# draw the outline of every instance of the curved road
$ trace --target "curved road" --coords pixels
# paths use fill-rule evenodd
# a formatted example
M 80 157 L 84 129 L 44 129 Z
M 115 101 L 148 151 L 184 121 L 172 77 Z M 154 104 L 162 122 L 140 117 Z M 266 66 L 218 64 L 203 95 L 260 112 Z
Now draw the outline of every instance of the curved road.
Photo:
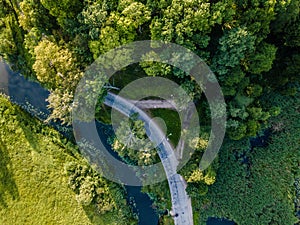
M 192 210 L 191 201 L 185 190 L 187 185 L 185 181 L 176 171 L 178 163 L 175 153 L 172 147 L 159 127 L 154 123 L 153 124 L 151 118 L 143 111 L 139 108 L 134 105 L 131 101 L 111 93 L 108 93 L 105 99 L 104 103 L 109 106 L 117 110 L 128 117 L 134 113 L 138 113 L 139 117 L 145 124 L 146 132 L 149 137 L 158 147 L 158 154 L 161 160 L 167 177 L 171 195 L 172 203 L 172 210 L 174 215 L 174 219 L 175 225 L 193 225 L 193 217 Z
M 143 109 L 161 108 L 170 109 L 176 109 L 175 106 L 175 102 L 172 100 L 142 100 L 138 101 L 132 100 L 127 100 L 129 101 L 137 106 L 138 108 Z

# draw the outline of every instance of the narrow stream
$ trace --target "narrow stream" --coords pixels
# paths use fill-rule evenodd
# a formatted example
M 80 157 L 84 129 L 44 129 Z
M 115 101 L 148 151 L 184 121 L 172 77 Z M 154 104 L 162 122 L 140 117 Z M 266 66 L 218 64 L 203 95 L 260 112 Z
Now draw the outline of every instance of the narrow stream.
M 4 93 L 9 96 L 12 102 L 18 105 L 35 117 L 41 120 L 45 120 L 51 112 L 47 108 L 47 104 L 46 99 L 49 95 L 49 91 L 43 88 L 39 83 L 28 80 L 21 75 L 10 70 L 8 66 L 0 62 L 0 93 Z M 141 187 L 125 186 L 127 193 L 127 201 L 133 208 L 134 212 L 138 214 L 139 225 L 154 225 L 158 224 L 158 215 L 152 207 L 152 202 L 148 195 L 141 192 Z M 97 129 L 99 135 L 106 147 L 114 157 L 118 158 L 115 152 L 113 152 L 107 140 L 112 133 L 108 131 L 112 131 L 111 126 L 100 123 L 97 123 Z M 69 139 L 72 134 L 70 133 L 71 127 L 65 127 L 58 123 L 51 123 L 51 125 Z

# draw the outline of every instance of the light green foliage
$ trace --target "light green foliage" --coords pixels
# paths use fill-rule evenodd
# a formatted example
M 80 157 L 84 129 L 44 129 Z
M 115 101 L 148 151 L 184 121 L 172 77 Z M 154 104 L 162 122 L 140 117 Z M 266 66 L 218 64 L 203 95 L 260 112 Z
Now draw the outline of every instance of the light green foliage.
M 77 83 L 82 76 L 81 71 L 77 68 L 75 59 L 74 58 L 69 50 L 61 47 L 54 43 L 48 40 L 43 40 L 36 47 L 34 51 L 36 59 L 33 68 L 36 73 L 37 79 L 42 83 L 52 89 L 61 88 L 66 88 L 70 90 L 75 87 Z
M 38 44 L 42 37 L 47 34 L 51 34 L 52 30 L 58 26 L 56 23 L 55 18 L 49 14 L 49 11 L 45 8 L 43 6 L 39 0 L 24 0 L 20 2 L 20 8 L 21 12 L 18 17 L 20 25 L 26 32 L 24 36 L 24 41 L 25 47 L 29 52 L 34 59 L 35 54 L 34 53 L 34 49 Z
M 6 225 L 25 224 L 23 225 L 40 224 L 63 224 L 82 225 L 93 224 L 106 225 L 133 224 L 134 220 L 125 200 L 123 188 L 108 181 L 92 170 L 78 153 L 76 147 L 57 132 L 37 120 L 32 118 L 18 107 L 12 105 L 9 100 L 1 96 L 0 101 L 0 212 L 0 223 Z M 78 178 L 77 183 L 85 183 L 85 192 L 89 193 L 94 191 L 99 193 L 89 206 L 80 205 L 76 200 L 76 194 L 69 187 L 68 178 L 71 182 L 74 177 Z M 65 172 L 66 165 L 71 165 L 75 168 L 85 168 L 88 173 L 79 175 L 69 170 L 68 176 Z M 103 210 L 101 216 L 95 209 L 99 206 L 107 206 Z M 99 187 L 106 187 L 100 190 L 92 188 L 94 183 Z M 104 212 L 112 206 L 116 209 L 109 212 Z M 105 198 L 98 197 L 103 193 Z M 92 177 L 92 183 L 88 175 Z
M 143 4 L 139 2 L 132 2 L 125 7 L 124 8 L 121 13 L 121 14 L 125 16 L 126 17 L 122 19 L 125 21 L 119 22 L 124 26 L 128 25 L 131 26 L 136 29 L 137 28 L 149 20 L 150 20 L 150 12 L 148 8 Z
M 124 205 L 121 207 L 125 207 L 126 202 L 124 198 L 124 192 L 121 187 L 116 184 L 107 181 L 94 171 L 90 167 L 86 165 L 82 165 L 71 162 L 65 165 L 66 172 L 69 177 L 69 185 L 76 194 L 76 198 L 79 203 L 83 205 L 88 205 L 95 204 L 98 212 L 101 214 L 108 212 L 117 211 L 119 204 L 123 202 Z
M 112 147 L 122 158 L 129 160 L 129 163 L 140 165 L 150 165 L 154 163 L 157 159 L 157 155 L 156 151 L 153 147 L 152 142 L 147 138 L 146 131 L 144 127 L 144 122 L 133 117 L 129 121 L 122 121 L 117 129 L 116 133 L 116 137 L 113 142 Z
M 119 32 L 115 29 L 109 26 L 102 28 L 101 31 L 99 38 L 102 41 L 91 41 L 89 44 L 89 46 L 94 55 L 94 59 L 98 58 L 100 54 L 105 52 L 116 47 L 120 46 L 120 36 Z
M 212 20 L 215 21 L 216 24 L 221 24 L 223 23 L 225 27 L 231 27 L 231 23 L 232 25 L 235 23 L 234 18 L 235 14 L 237 14 L 235 1 L 231 0 L 227 0 L 223 1 L 217 1 L 213 4 L 211 6 L 211 12 Z
M 1 31 L 0 36 L 1 41 L 0 48 L 1 56 L 5 58 L 7 60 L 12 60 L 13 58 L 16 54 L 17 50 L 16 46 L 14 42 L 13 33 L 12 29 L 10 29 L 10 25 L 13 21 L 11 17 L 5 17 L 7 18 L 2 18 L 0 22 Z
M 0 10 L 0 55 L 6 60 L 11 63 L 14 70 L 21 70 L 25 76 L 32 76 L 31 66 L 32 62 L 30 55 L 26 49 L 23 42 L 24 36 L 24 31 L 21 27 L 18 19 L 18 15 L 19 11 L 17 2 L 13 1 L 3 0 L 0 3 L 1 12 Z
M 34 27 L 26 34 L 25 33 L 24 41 L 25 47 L 34 59 L 35 54 L 34 51 L 35 48 L 39 43 L 42 37 L 42 32 L 38 28 Z
M 89 35 L 91 39 L 96 39 L 99 37 L 100 29 L 103 25 L 107 17 L 108 13 L 108 7 L 105 1 L 101 5 L 99 2 L 95 2 L 92 4 L 90 4 L 86 6 L 78 16 L 79 23 L 83 24 L 83 25 L 81 29 L 86 30 L 88 30 L 88 35 Z
M 52 113 L 48 119 L 59 119 L 66 123 L 70 123 L 71 121 L 70 114 L 72 109 L 71 104 L 73 100 L 73 96 L 76 86 L 83 74 L 79 69 L 74 58 L 72 54 L 68 49 L 60 47 L 54 43 L 48 40 L 43 40 L 35 47 L 34 52 L 36 59 L 33 68 L 36 73 L 37 79 L 48 88 L 53 89 L 48 99 L 49 104 L 49 108 L 53 109 Z
M 99 29 L 100 34 L 98 38 L 94 38 L 94 32 L 92 32 L 93 36 L 92 36 L 95 40 L 91 41 L 89 45 L 90 49 L 93 54 L 95 60 L 101 54 L 121 45 L 128 43 L 136 39 L 138 33 L 137 30 L 141 28 L 141 26 L 151 18 L 149 9 L 143 4 L 139 2 L 133 1 L 126 1 L 124 0 L 119 3 L 118 11 L 111 12 L 109 16 L 108 15 L 104 22 L 104 11 L 102 14 L 103 24 L 99 25 L 95 26 Z
M 192 201 L 198 202 L 200 195 L 204 195 L 208 192 L 208 187 L 214 183 L 216 179 L 216 170 L 218 166 L 218 160 L 216 159 L 210 167 L 203 171 L 199 170 L 199 164 L 202 157 L 203 153 L 206 149 L 208 145 L 209 135 L 209 131 L 205 128 L 201 128 L 199 137 L 194 137 L 186 141 L 188 145 L 195 150 L 189 161 L 179 172 L 188 183 L 186 190 L 190 197 L 192 197 Z
M 23 29 L 27 31 L 29 31 L 34 27 L 46 32 L 55 27 L 56 23 L 52 20 L 56 18 L 52 16 L 51 16 L 46 8 L 44 8 L 40 1 L 41 0 L 24 0 L 20 2 L 20 9 L 22 12 L 19 16 L 19 22 Z
M 161 63 L 157 62 L 143 62 L 139 64 L 143 67 L 143 68 L 145 72 L 148 76 L 166 76 L 170 74 L 172 70 L 171 67 L 171 66 Z
M 75 61 L 72 56 L 71 52 L 66 49 L 61 48 L 52 42 L 47 40 L 43 40 L 34 48 L 34 53 L 36 60 L 32 68 L 36 71 L 37 79 L 46 86 L 53 90 L 48 98 L 49 106 L 53 111 L 49 118 L 49 119 L 60 119 L 66 123 L 70 123 L 71 103 L 73 99 L 73 91 L 78 81 L 82 74 L 76 66 Z
M 71 16 L 75 14 L 80 8 L 81 4 L 80 1 L 76 1 L 66 0 L 58 2 L 55 0 L 41 0 L 41 2 L 45 8 L 49 8 L 48 9 L 53 16 L 58 16 L 64 18 L 69 14 Z M 58 4 L 59 3 L 61 4 Z
M 191 171 L 190 176 L 185 180 L 189 183 L 200 183 L 202 182 L 207 185 L 211 185 L 215 182 L 216 174 L 211 168 L 208 169 L 208 173 L 207 171 L 204 176 L 203 172 L 198 168 L 194 169 L 196 170 Z
M 196 170 L 192 171 L 190 177 L 187 179 L 185 180 L 189 183 L 194 182 L 198 182 L 203 181 L 204 178 L 202 170 L 201 172 L 200 169 L 194 169 Z
M 48 122 L 51 120 L 57 121 L 55 120 L 59 119 L 63 124 L 71 124 L 72 120 L 71 116 L 72 108 L 73 97 L 74 97 L 72 93 L 67 91 L 68 90 L 55 89 L 57 90 L 52 91 L 47 99 L 48 103 L 49 101 L 48 108 L 52 110 L 50 116 L 48 117 L 46 122 Z
M 202 48 L 207 46 L 209 38 L 204 35 L 209 32 L 211 23 L 212 25 L 214 21 L 209 21 L 210 11 L 209 6 L 210 6 L 209 2 L 196 0 L 188 1 L 176 0 L 171 3 L 167 8 L 163 10 L 163 17 L 152 20 L 151 29 L 151 35 L 152 39 L 171 41 L 188 47 L 191 49 L 195 49 L 196 45 Z
M 161 13 L 151 21 L 150 29 L 151 33 L 151 39 L 156 40 L 162 40 L 179 44 L 197 52 L 204 56 L 205 54 L 205 50 L 201 51 L 200 50 L 208 46 L 210 38 L 207 34 L 211 31 L 211 27 L 215 22 L 214 20 L 210 20 L 210 5 L 207 1 L 195 0 L 189 1 L 177 0 L 169 3 L 168 7 L 161 9 Z M 183 73 L 177 69 L 160 63 L 152 62 L 148 62 L 142 64 L 147 74 L 152 76 L 157 75 L 167 75 L 171 74 L 182 78 Z M 163 1 L 160 2 L 164 5 Z
M 106 18 L 108 14 L 107 10 L 107 6 L 105 2 L 102 4 L 100 4 L 96 2 L 94 2 L 94 3 L 90 5 L 81 12 L 82 19 L 82 23 L 83 23 L 92 27 L 92 28 L 96 27 L 100 28 L 105 21 Z
M 82 0 L 24 0 L 20 1 L 1 0 L 0 5 L 0 56 L 11 64 L 12 68 L 21 72 L 26 76 L 37 77 L 38 81 L 53 91 L 48 100 L 53 111 L 50 119 L 60 119 L 66 123 L 70 122 L 71 103 L 75 88 L 85 68 L 100 55 L 123 44 L 138 40 L 151 39 L 177 43 L 193 51 L 211 67 L 221 86 L 226 100 L 228 116 L 227 123 L 227 136 L 233 140 L 241 140 L 245 137 L 257 135 L 260 130 L 270 126 L 275 130 L 285 130 L 284 124 L 290 120 L 277 121 L 284 116 L 288 119 L 286 105 L 290 99 L 266 102 L 266 98 L 273 92 L 296 96 L 299 85 L 300 58 L 299 53 L 299 0 L 248 0 L 222 0 L 218 1 L 198 0 L 149 0 L 145 1 L 133 0 Z M 195 210 L 206 209 L 213 215 L 226 216 L 246 224 L 293 224 L 294 218 L 291 214 L 292 209 L 291 201 L 283 198 L 287 193 L 291 196 L 290 179 L 292 175 L 289 165 L 294 165 L 294 158 L 290 158 L 294 152 L 296 130 L 289 130 L 292 125 L 287 125 L 287 133 L 277 133 L 273 140 L 275 146 L 257 150 L 249 155 L 252 164 L 250 169 L 243 168 L 231 153 L 236 149 L 244 148 L 246 144 L 235 147 L 230 140 L 221 153 L 221 168 L 215 184 L 207 187 L 215 181 L 217 165 L 213 165 L 208 171 L 198 171 L 199 161 L 207 144 L 208 137 L 190 140 L 186 143 L 197 149 L 191 160 L 180 172 L 189 182 L 187 191 L 191 195 Z M 120 88 L 134 79 L 142 68 L 150 76 L 164 76 L 180 84 L 195 101 L 199 110 L 201 123 L 209 124 L 210 116 L 209 106 L 205 102 L 201 91 L 190 76 L 177 68 L 154 62 L 149 62 L 129 66 L 125 73 L 133 75 L 130 79 L 120 76 Z M 149 146 L 145 146 L 147 153 L 133 150 L 134 144 L 129 148 L 115 140 L 114 147 L 130 163 L 142 165 L 149 164 L 157 160 Z M 177 113 L 166 110 L 151 110 L 152 115 L 164 117 L 167 125 L 169 137 L 174 146 L 178 141 L 180 134 L 180 125 Z M 78 200 L 83 203 L 95 202 L 96 197 L 94 173 L 90 171 L 87 177 L 82 176 L 81 188 L 77 189 Z M 146 188 L 153 198 L 160 211 L 172 207 L 166 182 Z M 89 81 L 89 94 L 85 102 L 94 107 L 92 101 L 96 95 L 100 97 L 96 107 L 97 115 L 103 114 L 102 101 L 106 91 L 97 88 L 107 82 L 103 73 L 96 81 Z M 130 131 L 121 123 L 119 134 L 126 142 L 133 128 L 141 138 L 136 141 L 142 145 L 146 136 L 141 123 L 131 121 Z M 131 52 L 119 52 L 107 60 L 114 63 L 114 68 L 130 57 Z M 5 129 L 19 133 L 21 129 L 15 129 L 15 122 L 8 122 Z M 178 53 L 172 59 L 183 59 L 191 67 L 191 62 Z M 276 119 L 271 117 L 279 114 L 280 110 L 283 115 Z M 99 205 L 108 208 L 107 204 L 100 201 Z M 200 197 L 210 191 L 207 199 Z M 271 119 L 276 121 L 276 125 L 267 122 Z M 0 163 L 1 169 L 9 167 Z M 108 223 L 90 220 L 98 224 Z M 279 169 L 280 162 L 284 169 Z M 225 107 L 215 105 L 221 109 Z M 280 143 L 284 143 L 284 149 Z
M 205 138 L 199 137 L 195 137 L 197 138 L 194 138 L 188 141 L 190 142 L 188 143 L 191 148 L 194 149 L 198 150 L 202 150 L 202 151 L 206 149 L 208 145 L 208 140 Z

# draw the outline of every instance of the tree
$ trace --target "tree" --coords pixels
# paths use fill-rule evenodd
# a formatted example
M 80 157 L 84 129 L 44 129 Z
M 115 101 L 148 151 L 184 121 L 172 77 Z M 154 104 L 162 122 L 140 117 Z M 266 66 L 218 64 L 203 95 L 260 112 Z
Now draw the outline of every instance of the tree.
M 72 30 L 78 23 L 76 16 L 82 11 L 83 5 L 82 1 L 78 0 L 64 0 L 60 1 L 54 0 L 41 0 L 42 5 L 47 9 L 48 9 L 50 14 L 56 18 L 58 24 L 63 28 L 66 33 L 72 34 Z
M 268 72 L 272 67 L 272 65 L 276 57 L 276 54 L 277 48 L 273 45 L 263 42 L 257 47 L 257 49 L 249 58 L 249 67 L 245 70 L 253 74 L 260 74 L 264 72 Z
M 300 4 L 299 1 L 295 0 L 288 1 L 284 0 L 285 1 L 276 2 L 275 9 L 274 7 L 274 11 L 276 14 L 276 18 L 272 21 L 271 25 L 272 33 L 278 34 L 282 32 L 288 27 L 292 24 L 296 22 L 296 21 L 299 16 L 299 8 Z M 280 38 L 282 37 L 277 37 Z
M 157 155 L 156 151 L 153 146 L 153 145 L 149 139 L 147 139 L 146 131 L 144 127 L 144 122 L 134 117 L 130 118 L 129 124 L 127 121 L 122 121 L 116 131 L 116 137 L 112 145 L 113 149 L 124 159 L 130 160 L 128 162 L 132 164 L 143 165 L 150 165 L 157 161 Z
M 75 89 L 80 79 L 84 75 L 78 67 L 77 63 L 72 54 L 68 49 L 61 47 L 54 43 L 50 41 L 45 39 L 40 42 L 34 49 L 34 54 L 36 59 L 33 68 L 36 73 L 37 79 L 43 84 L 47 87 L 51 89 L 52 91 L 48 99 L 49 105 L 48 107 L 52 109 L 52 112 L 48 119 L 48 120 L 55 119 L 53 120 L 60 119 L 64 123 L 71 124 L 71 116 L 73 97 Z
M 20 24 L 24 30 L 29 31 L 33 28 L 35 28 L 43 32 L 51 33 L 52 29 L 54 29 L 58 26 L 55 20 L 55 17 L 50 15 L 48 10 L 42 5 L 40 0 L 24 0 L 20 2 L 20 10 L 23 12 L 19 15 L 18 19 L 20 23 Z
M 152 20 L 150 25 L 151 37 L 152 40 L 161 40 L 176 43 L 196 52 L 204 59 L 207 59 L 207 55 L 205 49 L 208 45 L 210 38 L 208 34 L 211 30 L 211 28 L 215 21 L 210 19 L 210 5 L 207 1 L 195 0 L 190 1 L 176 0 L 177 1 L 168 2 L 160 1 L 159 6 L 161 3 L 161 12 Z M 168 65 L 165 65 L 161 63 L 151 62 L 140 64 L 145 68 L 145 72 L 149 75 L 174 75 L 183 78 L 183 73 Z
M 219 41 L 219 52 L 215 55 L 212 68 L 218 74 L 221 81 L 226 80 L 226 76 L 234 67 L 239 67 L 241 63 L 245 58 L 246 54 L 253 52 L 255 48 L 255 41 L 256 37 L 249 32 L 246 27 L 240 27 L 226 31 Z
M 47 99 L 48 103 L 49 101 L 48 108 L 52 110 L 50 116 L 47 118 L 46 122 L 53 120 L 55 121 L 59 119 L 62 123 L 63 124 L 71 124 L 72 120 L 71 115 L 73 108 L 72 109 L 73 97 L 73 93 L 66 90 L 58 89 L 56 89 L 52 91 Z
M 18 18 L 19 11 L 17 2 L 5 0 L 0 0 L 0 7 L 1 8 L 0 15 L 0 28 L 1 32 L 0 37 L 0 54 L 3 58 L 9 62 L 14 70 L 21 71 L 25 76 L 32 77 L 33 75 L 31 70 L 32 62 L 30 55 L 25 47 L 24 42 L 24 31 L 21 27 Z
M 102 177 L 90 167 L 84 164 L 80 164 L 76 162 L 70 162 L 65 165 L 65 171 L 69 179 L 69 185 L 76 194 L 76 197 L 79 203 L 85 206 L 95 205 L 99 213 L 103 214 L 107 212 L 112 212 L 117 213 L 120 217 L 119 219 L 122 221 L 131 215 L 128 209 L 125 208 L 126 205 L 124 189 L 120 186 L 107 180 Z M 123 211 L 118 210 L 121 208 Z M 128 215 L 125 214 L 128 213 Z
M 300 153 L 299 147 L 294 144 L 299 140 L 297 129 L 299 122 L 299 113 L 295 113 L 295 108 L 299 103 L 299 98 L 292 98 L 275 93 L 272 93 L 264 98 L 263 103 L 270 106 L 276 104 L 283 109 L 282 114 L 275 118 L 272 118 L 270 122 L 275 127 L 279 123 L 284 123 L 284 129 L 278 130 L 274 128 L 271 140 L 268 140 L 268 147 L 255 147 L 250 151 L 251 147 L 249 143 L 249 139 L 244 139 L 236 142 L 226 140 L 220 152 L 220 166 L 217 172 L 217 176 L 216 183 L 209 188 L 207 195 L 202 197 L 200 201 L 200 212 L 201 224 L 206 224 L 207 218 L 211 216 L 230 219 L 239 224 L 294 224 L 300 221 L 295 217 L 295 209 L 294 200 L 296 199 L 294 183 L 299 174 Z
M 78 19 L 80 23 L 84 25 L 80 29 L 84 30 L 88 29 L 88 33 L 89 37 L 93 40 L 97 40 L 98 36 L 99 38 L 100 31 L 106 20 L 109 13 L 108 8 L 108 6 L 106 2 L 101 3 L 97 2 L 92 3 L 94 4 L 90 4 L 86 5 L 80 14 L 78 14 Z
M 53 42 L 46 39 L 40 42 L 36 47 L 34 51 L 35 57 L 36 59 L 32 69 L 36 72 L 37 79 L 42 83 L 53 90 L 57 88 L 71 90 L 75 88 L 82 75 L 81 71 L 77 68 L 76 62 L 71 52 L 67 49 L 59 46 Z
M 94 55 L 94 59 L 98 58 L 99 55 L 104 53 L 114 48 L 132 41 L 136 38 L 138 33 L 138 29 L 151 18 L 149 9 L 143 4 L 139 2 L 131 1 L 127 1 L 125 0 L 120 2 L 118 9 L 118 11 L 111 12 L 101 26 L 97 28 L 100 32 L 99 38 L 96 38 L 90 42 L 89 46 L 91 51 Z

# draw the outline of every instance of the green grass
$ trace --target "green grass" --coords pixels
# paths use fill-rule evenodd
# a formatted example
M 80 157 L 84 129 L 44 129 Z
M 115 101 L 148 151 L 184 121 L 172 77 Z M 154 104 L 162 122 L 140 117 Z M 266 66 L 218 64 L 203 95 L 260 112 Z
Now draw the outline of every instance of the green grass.
M 41 122 L 31 118 L 28 114 L 23 112 L 19 107 L 14 106 L 4 97 L 0 95 L 0 205 L 0 224 L 4 225 L 45 224 L 79 225 L 96 224 L 120 224 L 117 217 L 114 213 L 109 213 L 102 215 L 97 214 L 92 207 L 83 207 L 79 205 L 75 197 L 75 193 L 68 187 L 68 178 L 64 171 L 64 165 L 68 162 L 74 161 L 82 164 L 84 161 L 74 149 L 74 146 L 63 138 L 54 130 L 42 124 Z
M 150 113 L 153 118 L 155 117 L 159 117 L 164 120 L 165 123 L 167 128 L 167 134 L 171 134 L 169 133 L 173 134 L 168 136 L 168 137 L 173 145 L 176 146 L 180 138 L 181 132 L 181 127 L 180 118 L 177 112 L 169 109 L 152 109 L 151 108 Z

